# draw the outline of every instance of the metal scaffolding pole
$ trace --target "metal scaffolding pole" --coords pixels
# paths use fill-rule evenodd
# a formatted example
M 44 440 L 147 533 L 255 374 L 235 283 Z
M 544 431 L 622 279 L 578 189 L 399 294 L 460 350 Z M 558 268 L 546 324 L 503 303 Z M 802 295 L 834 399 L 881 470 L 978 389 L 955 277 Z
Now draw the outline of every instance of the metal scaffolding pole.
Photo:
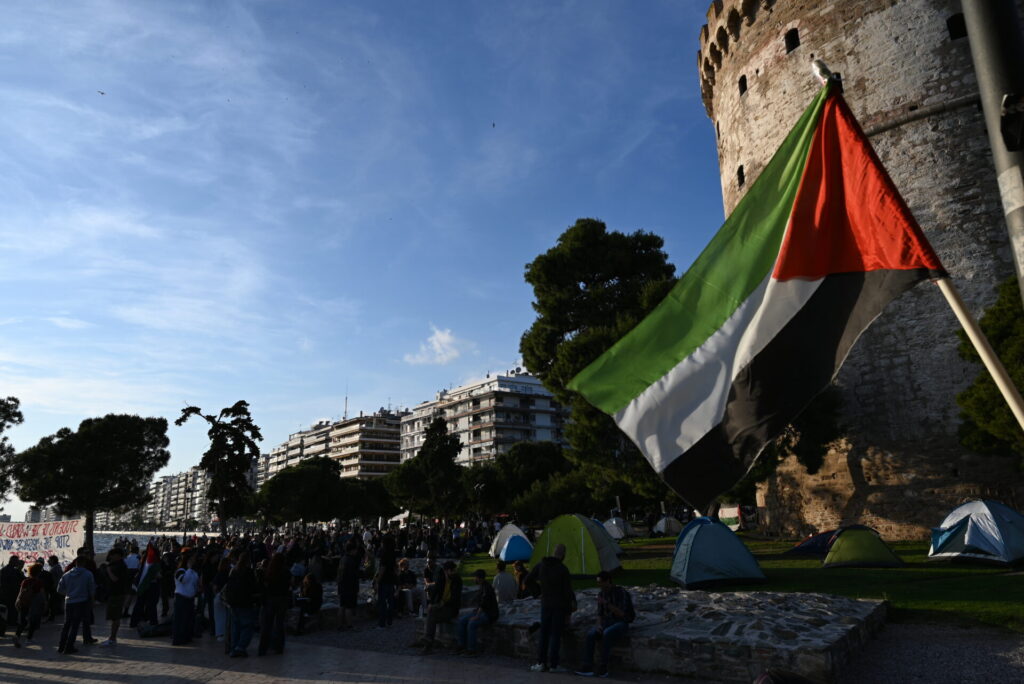
M 1024 44 L 1021 37 L 1021 26 L 1015 0 L 963 0 L 962 6 L 990 144 L 1022 298 L 1024 300 L 1024 157 Z

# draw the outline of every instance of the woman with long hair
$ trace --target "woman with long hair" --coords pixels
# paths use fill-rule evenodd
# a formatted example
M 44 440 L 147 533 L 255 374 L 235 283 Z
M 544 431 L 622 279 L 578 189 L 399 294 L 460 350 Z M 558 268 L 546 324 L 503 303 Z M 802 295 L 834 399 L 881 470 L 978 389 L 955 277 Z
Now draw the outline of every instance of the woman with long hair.
M 262 583 L 264 590 L 260 618 L 260 636 L 257 655 L 266 655 L 268 648 L 283 654 L 285 638 L 285 619 L 291 596 L 290 584 L 291 580 L 283 552 L 274 552 L 269 563 L 263 572 Z
M 317 615 L 321 609 L 323 597 L 323 589 L 321 584 L 317 578 L 313 573 L 308 573 L 304 578 L 301 585 L 299 597 L 296 601 L 299 609 L 299 614 L 296 634 L 302 634 L 305 624 L 306 617 L 309 615 Z
M 397 580 L 397 559 L 395 549 L 395 539 L 389 534 L 385 534 L 381 541 L 381 547 L 379 567 L 375 577 L 377 589 L 378 625 L 381 629 L 392 626 L 393 617 L 395 610 L 395 599 Z
M 231 567 L 230 557 L 223 557 L 219 563 L 209 588 L 213 598 L 214 628 L 214 634 L 218 641 L 223 641 L 226 635 L 227 617 L 228 606 L 223 596 L 223 591 L 230 575 Z
M 21 647 L 20 637 L 27 627 L 27 642 L 31 644 L 34 633 L 39 626 L 46 603 L 46 596 L 45 585 L 42 578 L 43 566 L 39 564 L 32 564 L 28 570 L 28 577 L 21 582 L 15 603 L 18 614 L 18 623 L 14 639 L 14 646 Z
M 247 657 L 247 649 L 252 638 L 256 620 L 256 607 L 260 594 L 260 587 L 252 567 L 250 552 L 244 551 L 239 554 L 237 563 L 230 573 L 226 584 L 222 592 L 222 597 L 227 604 L 230 612 L 230 657 Z

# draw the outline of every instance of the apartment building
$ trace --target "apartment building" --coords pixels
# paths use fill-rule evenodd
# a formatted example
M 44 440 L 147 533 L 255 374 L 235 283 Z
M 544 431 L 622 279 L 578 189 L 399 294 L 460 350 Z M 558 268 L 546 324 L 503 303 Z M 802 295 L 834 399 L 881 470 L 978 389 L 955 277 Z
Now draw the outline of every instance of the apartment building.
M 386 475 L 401 463 L 400 440 L 400 427 L 402 418 L 408 413 L 403 411 L 392 411 L 381 408 L 375 413 L 341 420 L 331 426 L 329 457 L 340 462 L 342 477 L 374 478 Z
M 264 480 L 269 479 L 285 468 L 297 464 L 302 461 L 317 456 L 326 456 L 329 448 L 331 431 L 334 424 L 329 420 L 323 419 L 316 422 L 309 428 L 289 435 L 288 440 L 271 450 Z
M 403 462 L 419 453 L 428 426 L 436 417 L 443 417 L 447 422 L 449 433 L 459 436 L 462 448 L 456 462 L 466 465 L 495 458 L 500 453 L 505 453 L 515 443 L 525 441 L 551 441 L 564 444 L 563 427 L 569 411 L 559 404 L 537 378 L 519 367 L 503 375 L 497 375 L 453 389 L 438 392 L 434 400 L 418 404 L 401 422 L 401 457 Z

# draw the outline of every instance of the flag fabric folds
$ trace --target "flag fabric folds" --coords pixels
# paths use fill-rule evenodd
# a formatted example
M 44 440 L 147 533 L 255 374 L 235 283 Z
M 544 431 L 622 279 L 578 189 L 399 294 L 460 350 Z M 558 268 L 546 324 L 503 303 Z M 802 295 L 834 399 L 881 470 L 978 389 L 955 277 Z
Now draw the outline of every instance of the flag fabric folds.
M 161 569 L 159 556 L 156 550 L 150 542 L 147 546 L 142 569 L 140 573 L 137 591 L 138 595 L 143 595 L 153 583 L 157 581 L 161 573 Z
M 857 338 L 892 299 L 922 280 L 946 276 L 943 268 L 834 84 L 825 85 L 711 242 L 665 298 L 643 321 L 571 380 L 569 387 L 615 419 L 669 486 L 700 511 L 743 476 L 763 449 L 835 376 Z

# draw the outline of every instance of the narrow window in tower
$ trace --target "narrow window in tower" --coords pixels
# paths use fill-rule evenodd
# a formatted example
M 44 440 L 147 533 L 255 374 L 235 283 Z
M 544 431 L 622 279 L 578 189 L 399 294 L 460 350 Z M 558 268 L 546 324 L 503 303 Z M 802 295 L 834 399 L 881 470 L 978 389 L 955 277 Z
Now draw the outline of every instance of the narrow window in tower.
M 784 40 L 787 54 L 796 49 L 800 44 L 799 32 L 797 28 L 793 28 L 785 33 Z
M 738 187 L 743 187 L 745 183 L 745 176 L 744 169 L 743 165 L 739 165 L 737 172 Z
M 951 41 L 967 37 L 967 29 L 963 13 L 958 13 L 951 16 L 947 19 L 947 27 Z
M 738 83 L 739 93 L 742 96 L 747 90 L 747 79 L 745 75 L 742 75 L 739 79 Z

